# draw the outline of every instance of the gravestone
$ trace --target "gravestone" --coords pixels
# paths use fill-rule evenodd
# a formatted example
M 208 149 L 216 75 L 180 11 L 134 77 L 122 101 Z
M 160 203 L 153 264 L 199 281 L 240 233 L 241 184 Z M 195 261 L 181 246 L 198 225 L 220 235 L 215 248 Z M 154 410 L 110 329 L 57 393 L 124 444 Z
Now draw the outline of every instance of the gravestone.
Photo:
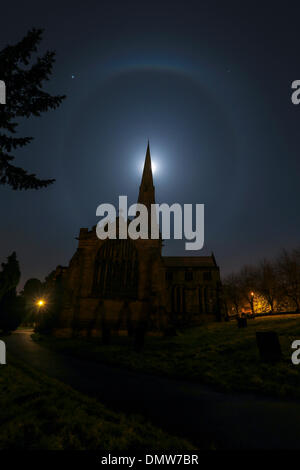
M 279 341 L 278 336 L 276 332 L 268 331 L 262 332 L 256 332 L 256 340 L 259 351 L 261 361 L 266 362 L 277 362 L 281 360 L 282 356 L 281 347 Z

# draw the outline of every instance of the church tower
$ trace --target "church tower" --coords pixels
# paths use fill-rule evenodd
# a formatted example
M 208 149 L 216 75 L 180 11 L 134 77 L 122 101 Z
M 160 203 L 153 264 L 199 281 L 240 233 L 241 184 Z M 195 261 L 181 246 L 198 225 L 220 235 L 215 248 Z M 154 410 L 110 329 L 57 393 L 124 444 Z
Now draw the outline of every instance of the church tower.
M 138 203 L 143 205 L 147 208 L 148 214 L 148 239 L 138 239 L 137 244 L 139 251 L 139 258 L 140 262 L 139 266 L 140 278 L 140 299 L 147 303 L 148 307 L 144 307 L 146 312 L 150 304 L 154 310 L 164 303 L 163 296 L 164 278 L 165 274 L 161 256 L 162 252 L 162 240 L 159 228 L 156 211 L 151 210 L 151 206 L 155 204 L 155 189 L 153 181 L 153 177 L 149 139 L 148 141 L 146 153 L 141 183 L 139 188 Z M 154 220 L 151 219 L 154 215 Z
M 155 205 L 155 188 L 153 182 L 152 166 L 151 161 L 150 149 L 149 140 L 148 141 L 147 148 L 142 178 L 139 190 L 138 203 L 145 205 L 148 211 L 148 234 L 149 240 L 151 237 L 151 205 Z M 157 216 L 156 211 L 155 214 L 154 225 L 154 231 L 159 235 L 159 230 Z M 155 236 L 153 240 L 158 240 Z
M 222 314 L 219 297 L 221 283 L 219 269 L 213 256 L 162 256 L 163 240 L 158 226 L 152 227 L 148 219 L 148 237 L 100 240 L 97 236 L 95 228 L 81 228 L 78 240 L 78 247 L 68 266 L 56 268 L 54 283 L 63 292 L 60 310 L 54 334 L 63 337 L 82 336 L 97 337 L 105 334 L 106 329 L 113 331 L 127 331 L 129 335 L 135 329 L 148 327 L 148 331 L 161 332 L 174 324 L 170 322 L 170 318 L 183 323 L 200 324 L 207 319 L 219 318 Z M 151 206 L 155 204 L 155 191 L 151 163 L 150 146 L 148 142 L 142 177 L 137 202 L 147 207 L 149 217 L 151 220 Z M 150 233 L 149 228 L 157 228 Z

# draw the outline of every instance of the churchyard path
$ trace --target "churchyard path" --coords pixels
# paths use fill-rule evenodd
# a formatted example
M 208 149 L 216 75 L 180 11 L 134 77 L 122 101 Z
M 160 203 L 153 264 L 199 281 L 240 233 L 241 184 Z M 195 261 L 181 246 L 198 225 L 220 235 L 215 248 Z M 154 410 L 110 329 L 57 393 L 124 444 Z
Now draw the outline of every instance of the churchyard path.
M 64 382 L 79 391 L 95 398 L 115 410 L 142 415 L 149 421 L 174 434 L 188 438 L 200 446 L 224 449 L 300 449 L 300 402 L 275 399 L 242 394 L 223 394 L 203 385 L 145 374 L 79 359 L 52 351 L 31 340 L 32 330 L 19 330 L 5 338 L 7 349 L 7 362 L 9 362 L 10 354 L 46 375 Z

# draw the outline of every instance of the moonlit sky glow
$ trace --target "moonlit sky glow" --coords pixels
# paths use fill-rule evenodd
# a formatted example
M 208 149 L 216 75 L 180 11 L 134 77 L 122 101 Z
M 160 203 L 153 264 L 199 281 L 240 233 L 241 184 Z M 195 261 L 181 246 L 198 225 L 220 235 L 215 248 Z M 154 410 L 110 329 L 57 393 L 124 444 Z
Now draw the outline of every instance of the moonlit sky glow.
M 153 174 L 156 174 L 158 169 L 158 165 L 156 161 L 154 159 L 152 162 L 152 170 Z
M 161 171 L 161 166 L 156 156 L 152 156 L 151 154 L 151 161 L 152 171 L 153 175 L 157 176 Z M 139 174 L 142 175 L 144 166 L 145 156 L 142 156 L 144 157 L 140 159 L 139 168 Z
M 265 257 L 272 257 L 282 248 L 299 247 L 300 220 L 299 147 L 300 108 L 291 104 L 290 82 L 300 78 L 300 64 L 298 48 L 300 6 L 295 1 L 270 6 L 269 2 L 203 1 L 98 1 L 72 2 L 53 0 L 46 10 L 44 2 L 12 0 L 1 6 L 0 48 L 20 40 L 31 27 L 46 28 L 40 51 L 56 49 L 57 57 L 54 73 L 47 87 L 53 93 L 66 94 L 67 98 L 61 107 L 38 118 L 22 121 L 19 136 L 34 136 L 34 141 L 16 153 L 15 163 L 42 177 L 57 178 L 54 185 L 42 191 L 13 192 L 9 187 L 0 187 L 1 234 L 0 257 L 1 262 L 15 249 L 21 264 L 22 282 L 31 277 L 43 278 L 59 264 L 67 265 L 76 248 L 79 227 L 91 227 L 97 223 L 96 207 L 105 202 L 117 205 L 119 195 L 128 195 L 128 203 L 136 203 L 148 138 L 155 168 L 154 179 L 157 203 L 205 203 L 205 246 L 202 251 L 188 255 L 214 253 L 223 275 Z M 163 250 L 166 255 L 186 255 L 183 241 L 169 241 Z

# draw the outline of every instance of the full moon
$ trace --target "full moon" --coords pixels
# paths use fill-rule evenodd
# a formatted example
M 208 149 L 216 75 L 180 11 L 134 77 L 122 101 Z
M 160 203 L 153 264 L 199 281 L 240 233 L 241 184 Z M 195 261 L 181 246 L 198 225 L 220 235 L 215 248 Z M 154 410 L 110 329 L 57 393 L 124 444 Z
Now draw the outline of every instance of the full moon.
M 151 159 L 151 166 L 153 175 L 158 173 L 159 167 L 159 165 L 156 160 Z M 138 165 L 139 171 L 143 172 L 144 166 L 144 160 L 141 160 L 139 164 Z

